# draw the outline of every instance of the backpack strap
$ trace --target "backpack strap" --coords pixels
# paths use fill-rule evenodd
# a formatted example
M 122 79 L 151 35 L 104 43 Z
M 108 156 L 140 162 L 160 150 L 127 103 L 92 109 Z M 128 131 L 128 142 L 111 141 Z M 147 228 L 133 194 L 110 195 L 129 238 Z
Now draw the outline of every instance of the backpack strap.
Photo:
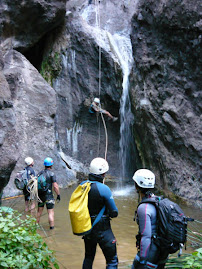
M 157 196 L 152 196 L 154 197 L 149 197 L 145 199 L 144 199 L 139 203 L 137 208 L 138 208 L 140 204 L 147 203 L 153 204 L 156 208 L 157 207 L 159 202 L 161 199 L 161 197 Z
M 104 205 L 103 207 L 97 216 L 92 225 L 92 228 L 100 221 L 104 213 L 106 207 Z
M 25 166 L 24 170 L 26 170 L 26 178 L 23 178 L 24 184 L 27 185 L 29 180 L 28 177 L 29 177 L 28 172 L 27 166 L 26 168 Z

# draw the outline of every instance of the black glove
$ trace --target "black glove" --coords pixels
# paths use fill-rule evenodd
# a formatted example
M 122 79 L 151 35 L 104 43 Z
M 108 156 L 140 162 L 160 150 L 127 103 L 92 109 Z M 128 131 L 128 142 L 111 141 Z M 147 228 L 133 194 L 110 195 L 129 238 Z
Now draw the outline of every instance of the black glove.
M 56 199 L 58 203 L 59 203 L 61 199 L 59 194 L 58 196 L 57 194 L 57 199 Z

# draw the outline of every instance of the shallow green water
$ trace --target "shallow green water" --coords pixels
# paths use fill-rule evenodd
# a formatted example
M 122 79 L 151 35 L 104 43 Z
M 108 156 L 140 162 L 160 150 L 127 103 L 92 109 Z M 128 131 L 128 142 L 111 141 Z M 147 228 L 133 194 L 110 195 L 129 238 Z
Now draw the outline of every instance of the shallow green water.
M 84 245 L 81 237 L 73 235 L 72 233 L 68 210 L 68 205 L 71 194 L 76 187 L 76 184 L 70 188 L 61 190 L 61 202 L 55 206 L 55 229 L 50 231 L 48 223 L 48 217 L 45 208 L 44 213 L 41 219 L 41 229 L 40 233 L 48 244 L 50 248 L 56 251 L 56 255 L 60 264 L 60 268 L 77 269 L 82 268 L 82 264 L 84 255 Z M 123 188 L 118 187 L 110 181 L 107 185 L 112 189 L 115 201 L 119 211 L 119 216 L 111 221 L 113 231 L 117 240 L 118 246 L 119 268 L 130 268 L 129 265 L 131 265 L 135 255 L 136 255 L 135 236 L 137 233 L 137 225 L 133 220 L 135 210 L 137 206 L 137 194 L 133 185 L 124 186 Z M 23 212 L 24 208 L 24 197 L 19 198 L 2 202 L 2 206 L 10 206 Z M 105 269 L 105 260 L 101 251 L 98 246 L 94 266 L 95 269 Z M 200 220 L 201 216 L 201 211 L 198 209 L 182 206 L 183 209 L 186 215 Z M 189 247 L 186 252 L 190 252 L 191 248 Z M 202 228 L 199 224 L 198 229 Z

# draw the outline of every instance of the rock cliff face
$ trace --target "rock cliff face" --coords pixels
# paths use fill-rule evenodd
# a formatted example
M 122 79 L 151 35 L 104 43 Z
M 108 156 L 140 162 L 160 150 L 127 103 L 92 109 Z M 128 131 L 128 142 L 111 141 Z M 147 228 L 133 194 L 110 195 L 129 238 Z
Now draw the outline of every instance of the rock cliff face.
M 21 51 L 25 51 L 34 45 L 47 33 L 63 22 L 66 10 L 65 9 L 66 0 L 42 1 L 44 0 L 14 0 L 16 1 L 8 0 L 2 0 L 0 4 L 0 29 L 1 43 L 3 47 L 8 49 L 11 48 L 17 49 Z M 40 54 L 40 51 L 37 52 Z
M 0 42 L 1 47 L 0 62 L 0 122 L 1 126 L 0 141 L 0 191 L 9 182 L 4 191 L 5 195 L 11 195 L 16 193 L 13 183 L 14 173 L 22 167 L 24 158 L 29 155 L 35 159 L 35 165 L 37 172 L 42 168 L 43 160 L 48 155 L 53 157 L 60 184 L 64 186 L 71 180 L 75 180 L 75 171 L 84 171 L 93 157 L 99 156 L 104 157 L 106 148 L 106 134 L 100 117 L 89 114 L 88 109 L 93 97 L 100 97 L 102 106 L 116 116 L 120 113 L 118 121 L 113 123 L 105 118 L 108 137 L 107 159 L 110 165 L 110 173 L 118 178 L 123 172 L 131 172 L 140 167 L 151 168 L 157 175 L 158 185 L 200 205 L 201 200 L 199 183 L 200 159 L 200 114 L 201 110 L 200 95 L 200 56 L 201 28 L 199 8 L 200 1 L 195 0 L 191 6 L 188 1 L 152 1 L 102 0 L 97 6 L 95 0 L 89 5 L 87 0 L 51 1 L 46 2 L 38 0 L 26 1 L 16 1 L 2 0 L 0 6 Z M 132 125 L 134 139 L 130 142 L 130 129 Z M 71 165 L 72 169 L 67 168 L 64 161 Z M 127 96 L 131 97 L 131 103 Z M 13 12 L 17 8 L 18 12 Z
M 138 10 L 132 20 L 132 27 L 131 38 L 132 40 L 135 64 L 131 78 L 131 91 L 134 115 L 135 115 L 134 128 L 135 137 L 144 167 L 150 167 L 159 175 L 160 183 L 163 188 L 171 189 L 174 193 L 182 197 L 186 197 L 193 201 L 200 201 L 201 197 L 200 186 L 201 133 L 201 123 L 200 119 L 201 113 L 201 24 L 199 11 L 200 1 L 195 1 L 190 5 L 190 1 L 139 1 Z

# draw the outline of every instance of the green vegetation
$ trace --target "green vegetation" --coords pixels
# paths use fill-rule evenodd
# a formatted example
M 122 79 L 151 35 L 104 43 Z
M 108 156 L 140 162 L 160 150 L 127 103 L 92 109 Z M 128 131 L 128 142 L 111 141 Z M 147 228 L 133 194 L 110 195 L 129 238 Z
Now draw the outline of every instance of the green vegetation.
M 60 53 L 59 52 L 55 52 L 54 56 L 51 56 L 51 53 L 49 56 L 45 57 L 41 65 L 41 67 L 40 72 L 44 79 L 52 86 L 53 80 L 53 79 L 57 77 L 61 71 L 62 68 L 61 63 Z
M 44 242 L 42 238 L 37 232 L 38 225 L 36 224 L 36 220 L 32 217 L 28 216 L 23 220 L 18 212 L 13 210 L 6 210 L 0 207 L 0 269 L 6 269 L 4 268 L 15 269 L 49 269 L 54 268 L 59 269 L 58 263 L 53 255 L 53 251 L 49 250 L 47 245 Z
M 169 268 L 176 269 L 182 268 L 186 269 L 190 268 L 197 269 L 201 269 L 202 263 L 202 248 L 200 248 L 196 250 L 191 254 L 184 254 L 180 257 L 177 257 L 171 256 L 166 264 L 165 268 Z

